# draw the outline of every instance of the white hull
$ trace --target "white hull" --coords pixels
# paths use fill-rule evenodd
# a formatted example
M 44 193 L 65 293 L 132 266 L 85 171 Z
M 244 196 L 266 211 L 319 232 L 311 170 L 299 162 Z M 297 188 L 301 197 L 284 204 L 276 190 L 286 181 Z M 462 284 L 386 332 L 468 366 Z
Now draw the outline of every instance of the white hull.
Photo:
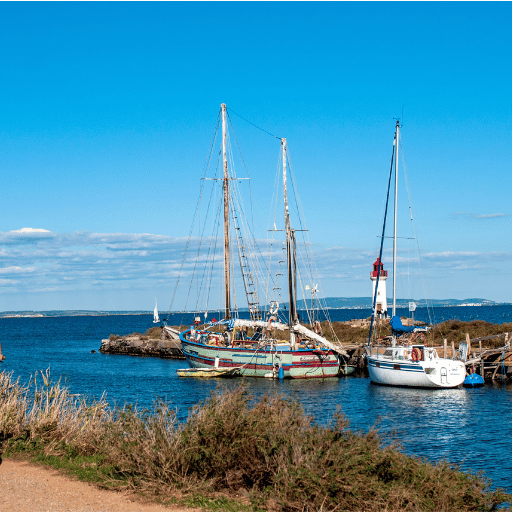
M 395 386 L 426 388 L 454 388 L 462 384 L 466 375 L 464 362 L 449 359 L 439 358 L 435 350 L 421 347 L 422 359 L 414 362 L 410 357 L 411 347 L 394 347 L 383 351 L 373 348 L 367 353 L 368 369 L 371 381 L 377 384 Z

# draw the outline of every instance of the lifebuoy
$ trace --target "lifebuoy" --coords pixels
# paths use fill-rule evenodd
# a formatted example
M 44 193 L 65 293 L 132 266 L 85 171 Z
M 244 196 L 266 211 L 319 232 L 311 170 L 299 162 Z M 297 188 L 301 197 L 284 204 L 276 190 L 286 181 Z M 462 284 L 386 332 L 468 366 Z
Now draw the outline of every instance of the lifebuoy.
M 421 358 L 421 352 L 419 348 L 413 348 L 412 352 L 411 353 L 411 358 L 413 362 L 416 362 L 420 360 Z
M 268 320 L 267 329 L 269 332 L 272 328 L 271 324 L 272 322 L 273 321 L 277 321 L 277 318 L 273 316 L 270 316 Z
M 277 301 L 272 301 L 270 304 L 270 313 L 271 315 L 275 315 L 277 312 L 279 308 L 279 302 Z

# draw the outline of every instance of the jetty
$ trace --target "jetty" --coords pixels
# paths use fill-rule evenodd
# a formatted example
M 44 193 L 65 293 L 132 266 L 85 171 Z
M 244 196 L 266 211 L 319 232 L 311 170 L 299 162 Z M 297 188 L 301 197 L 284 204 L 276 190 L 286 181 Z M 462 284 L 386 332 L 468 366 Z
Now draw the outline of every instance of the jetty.
M 145 334 L 134 333 L 127 336 L 110 335 L 108 338 L 101 340 L 101 346 L 99 351 L 104 354 L 114 354 L 147 357 L 154 357 L 172 359 L 185 359 L 178 336 L 173 335 L 176 331 L 171 328 L 166 327 L 164 328 L 155 328 L 151 329 Z

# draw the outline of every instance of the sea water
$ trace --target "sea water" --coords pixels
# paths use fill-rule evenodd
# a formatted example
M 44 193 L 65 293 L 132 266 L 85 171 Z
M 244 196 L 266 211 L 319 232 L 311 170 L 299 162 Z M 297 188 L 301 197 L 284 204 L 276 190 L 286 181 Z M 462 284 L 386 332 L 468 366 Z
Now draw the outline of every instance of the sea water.
M 353 430 L 365 432 L 376 429 L 384 443 L 397 443 L 405 453 L 425 458 L 433 462 L 445 460 L 467 471 L 482 471 L 485 477 L 492 479 L 493 488 L 500 487 L 512 493 L 512 442 L 509 435 L 512 425 L 512 385 L 495 383 L 476 389 L 424 390 L 375 386 L 365 377 L 350 377 L 315 381 L 251 379 L 179 379 L 175 370 L 186 366 L 185 361 L 102 354 L 98 352 L 102 339 L 112 334 L 126 335 L 135 332 L 144 332 L 153 325 L 151 315 L 69 316 L 33 318 L 0 318 L 2 351 L 6 358 L 0 365 L 0 370 L 10 372 L 23 383 L 29 382 L 37 372 L 49 369 L 53 380 L 61 378 L 71 393 L 98 399 L 104 395 L 112 405 L 134 404 L 141 408 L 150 408 L 157 398 L 171 402 L 181 420 L 185 421 L 191 407 L 209 397 L 213 391 L 236 388 L 243 382 L 256 398 L 269 394 L 278 394 L 301 402 L 306 413 L 312 415 L 319 424 L 327 425 L 339 407 Z M 512 306 L 436 308 L 436 319 L 484 320 L 496 323 L 512 322 Z M 368 317 L 364 310 L 331 310 L 329 315 L 332 320 L 346 320 Z M 174 314 L 169 317 L 169 324 L 190 323 L 194 318 L 189 314 Z M 421 320 L 422 310 L 418 307 L 416 318 Z

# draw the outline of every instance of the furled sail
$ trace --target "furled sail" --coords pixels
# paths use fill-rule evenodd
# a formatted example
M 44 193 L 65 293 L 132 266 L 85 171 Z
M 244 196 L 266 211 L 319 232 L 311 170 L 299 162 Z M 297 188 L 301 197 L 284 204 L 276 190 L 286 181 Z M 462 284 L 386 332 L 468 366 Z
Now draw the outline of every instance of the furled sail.
M 329 348 L 333 351 L 341 355 L 349 357 L 346 351 L 330 342 L 328 340 L 303 326 L 303 325 L 297 323 L 293 327 L 293 331 L 314 340 L 323 345 Z

